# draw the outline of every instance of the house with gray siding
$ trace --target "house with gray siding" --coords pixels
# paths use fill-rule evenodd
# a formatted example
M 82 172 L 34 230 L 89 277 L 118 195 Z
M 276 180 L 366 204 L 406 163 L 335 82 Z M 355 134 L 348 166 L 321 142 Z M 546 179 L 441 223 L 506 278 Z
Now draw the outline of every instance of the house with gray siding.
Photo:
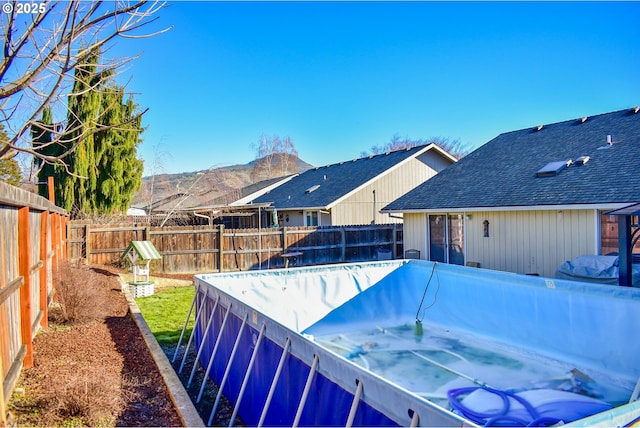
M 401 223 L 402 215 L 379 212 L 381 208 L 453 164 L 457 159 L 434 143 L 410 148 L 336 163 L 310 169 L 273 188 L 250 201 L 245 201 L 245 207 L 255 204 L 265 206 L 277 212 L 279 226 L 324 226 Z
M 419 258 L 449 263 L 465 264 L 518 273 L 553 276 L 561 263 L 583 255 L 602 255 L 618 251 L 617 235 L 618 217 L 606 213 L 640 201 L 640 109 L 636 107 L 613 112 L 580 118 L 503 133 L 422 184 L 385 206 L 381 212 L 404 216 L 404 248 L 419 253 Z

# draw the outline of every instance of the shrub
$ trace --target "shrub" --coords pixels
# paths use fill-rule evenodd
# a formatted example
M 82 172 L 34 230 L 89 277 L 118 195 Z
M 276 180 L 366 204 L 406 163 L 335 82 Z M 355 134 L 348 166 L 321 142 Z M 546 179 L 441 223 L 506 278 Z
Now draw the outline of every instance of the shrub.
M 97 310 L 98 293 L 92 285 L 97 281 L 97 274 L 87 267 L 79 264 L 73 265 L 65 261 L 61 267 L 61 271 L 60 280 L 56 289 L 56 299 L 59 305 L 59 310 L 63 321 L 69 323 L 81 323 L 96 318 Z
M 65 420 L 78 419 L 88 426 L 113 426 L 117 416 L 121 411 L 124 404 L 119 389 L 119 379 L 108 379 L 100 372 L 80 375 L 67 383 L 55 385 L 57 391 L 51 396 L 55 397 L 50 409 Z

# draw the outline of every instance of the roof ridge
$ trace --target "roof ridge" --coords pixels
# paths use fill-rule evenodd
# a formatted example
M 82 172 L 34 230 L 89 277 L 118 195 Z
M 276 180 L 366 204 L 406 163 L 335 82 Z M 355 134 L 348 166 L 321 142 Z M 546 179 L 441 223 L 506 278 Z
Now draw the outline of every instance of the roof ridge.
M 619 114 L 624 112 L 634 114 L 640 111 L 637 106 L 633 106 L 614 111 L 609 112 L 605 112 L 592 115 L 585 115 L 555 122 L 544 124 L 540 124 L 533 126 L 526 127 L 515 130 L 508 131 L 501 134 L 506 134 L 514 132 L 519 132 L 528 129 L 532 129 L 538 131 L 544 129 L 545 127 L 564 124 L 571 123 L 579 122 L 583 123 L 588 122 L 596 118 L 603 116 Z
M 332 166 L 341 165 L 351 162 L 355 162 L 361 160 L 369 160 L 377 157 L 386 156 L 392 153 L 401 152 L 417 151 L 430 145 L 434 143 L 428 143 L 406 148 L 402 148 L 381 153 L 366 155 L 368 156 L 363 156 L 346 161 L 341 161 L 328 164 L 321 166 L 317 166 L 310 169 L 318 170 L 322 168 L 328 168 Z

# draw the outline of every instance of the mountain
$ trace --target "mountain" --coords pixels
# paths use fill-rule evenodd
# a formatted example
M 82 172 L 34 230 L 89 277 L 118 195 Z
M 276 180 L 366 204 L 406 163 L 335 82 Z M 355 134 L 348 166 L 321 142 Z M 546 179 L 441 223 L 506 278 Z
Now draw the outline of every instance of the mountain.
M 153 176 L 143 177 L 143 182 L 141 188 L 134 196 L 131 206 L 148 210 L 150 204 L 153 211 L 167 211 L 173 209 L 182 209 L 200 206 L 213 206 L 220 205 L 227 194 L 230 203 L 242 188 L 263 180 L 303 172 L 314 167 L 296 156 L 288 156 L 287 163 L 296 167 L 283 168 L 281 159 L 258 159 L 246 164 L 229 166 L 206 170 L 171 174 L 160 174 Z M 270 173 L 266 173 L 268 163 Z

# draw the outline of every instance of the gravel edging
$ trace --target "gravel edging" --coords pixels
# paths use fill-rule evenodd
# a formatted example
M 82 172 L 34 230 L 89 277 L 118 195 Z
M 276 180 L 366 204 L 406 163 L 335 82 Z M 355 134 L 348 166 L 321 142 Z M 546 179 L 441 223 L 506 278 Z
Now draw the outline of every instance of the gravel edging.
M 185 427 L 204 427 L 205 425 L 197 411 L 183 385 L 161 347 L 155 338 L 143 317 L 137 304 L 121 278 L 119 278 L 121 283 L 122 288 L 128 302 L 130 315 L 137 325 L 154 360 L 163 378 L 169 392 L 170 397 L 175 407 L 177 412 Z

